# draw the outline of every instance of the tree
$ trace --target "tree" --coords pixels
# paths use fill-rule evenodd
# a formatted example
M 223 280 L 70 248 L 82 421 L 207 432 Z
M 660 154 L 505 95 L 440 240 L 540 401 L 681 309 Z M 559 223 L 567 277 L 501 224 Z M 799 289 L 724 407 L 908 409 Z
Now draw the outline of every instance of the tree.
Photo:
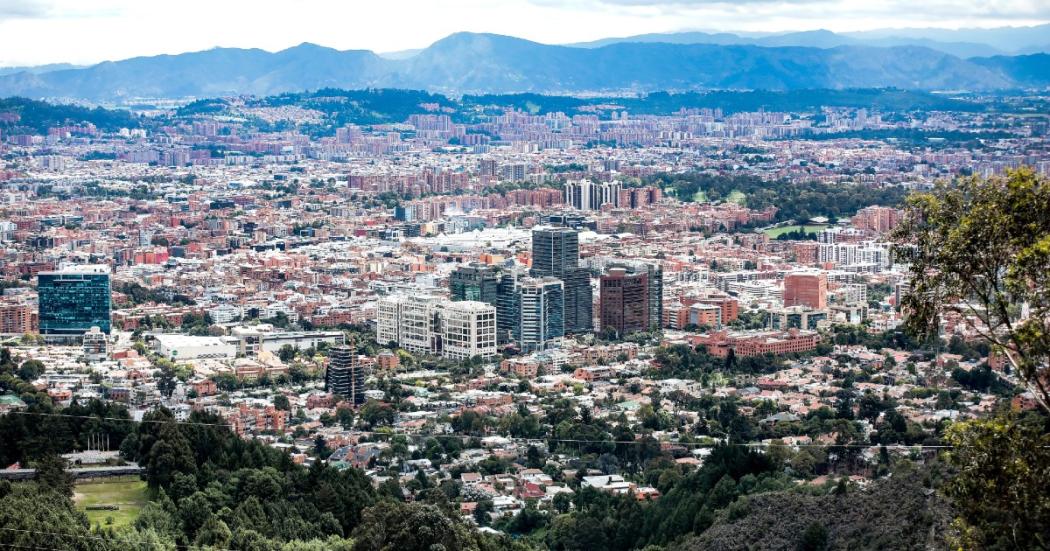
M 1024 379 L 1042 406 L 1050 411 L 1050 236 L 1050 182 L 1028 169 L 1019 169 L 1002 178 L 983 179 L 975 177 L 960 179 L 953 185 L 941 183 L 931 192 L 910 196 L 905 220 L 894 233 L 897 253 L 910 263 L 910 290 L 902 302 L 908 313 L 908 327 L 924 335 L 937 335 L 941 315 L 951 312 L 973 317 L 979 321 L 975 328 Z
M 75 480 L 74 476 L 67 471 L 65 467 L 65 460 L 55 455 L 48 455 L 37 462 L 36 469 L 36 479 L 42 487 L 50 489 L 61 495 L 68 497 L 72 497 Z
M 822 551 L 828 547 L 828 538 L 827 529 L 821 524 L 817 522 L 810 523 L 803 533 L 798 546 L 798 551 Z
M 946 485 L 946 492 L 952 498 L 960 515 L 956 522 L 961 537 L 960 548 L 1050 549 L 1050 533 L 1045 532 L 1050 523 L 1050 420 L 1037 414 L 1027 419 L 998 418 L 957 423 L 947 428 L 946 439 L 954 448 L 948 455 L 950 461 L 960 472 Z
M 427 551 L 476 550 L 480 548 L 480 536 L 457 520 L 446 516 L 437 507 L 428 504 L 414 503 L 405 504 L 391 501 L 383 501 L 365 510 L 363 520 L 354 532 L 355 551 L 383 551 L 387 550 L 410 551 Z
M 283 394 L 278 394 L 274 396 L 273 401 L 274 406 L 277 410 L 290 411 L 290 403 L 288 397 Z
M 18 377 L 28 382 L 30 382 L 41 376 L 45 371 L 45 367 L 43 363 L 38 360 L 27 360 L 21 364 L 17 373 Z

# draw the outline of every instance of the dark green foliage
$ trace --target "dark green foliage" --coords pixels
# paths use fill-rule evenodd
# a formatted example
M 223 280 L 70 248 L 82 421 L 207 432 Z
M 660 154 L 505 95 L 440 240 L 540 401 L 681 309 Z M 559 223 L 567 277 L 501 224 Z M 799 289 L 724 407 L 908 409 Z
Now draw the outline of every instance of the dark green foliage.
M 81 551 L 100 549 L 98 542 L 92 540 L 87 519 L 84 514 L 76 510 L 71 499 L 65 495 L 41 484 L 30 482 L 11 485 L 10 493 L 0 498 L 0 549 L 35 549 L 42 545 L 48 548 Z
M 654 175 L 652 182 L 673 193 L 681 200 L 689 202 L 698 191 L 703 191 L 710 201 L 726 200 L 734 191 L 746 195 L 746 206 L 757 211 L 773 206 L 778 209 L 775 218 L 776 222 L 792 220 L 802 222 L 816 216 L 823 216 L 839 218 L 852 215 L 861 208 L 873 205 L 896 206 L 903 203 L 907 190 L 898 186 L 874 187 L 858 184 L 830 184 L 816 181 L 793 183 L 782 181 L 767 181 L 757 176 L 749 175 L 728 176 L 701 173 L 671 174 Z
M 681 547 L 686 550 L 716 549 L 729 550 L 768 549 L 921 549 L 945 547 L 944 536 L 949 520 L 949 510 L 945 501 L 934 491 L 924 486 L 922 473 L 896 473 L 892 478 L 875 482 L 869 490 L 849 492 L 845 494 L 813 495 L 794 491 L 776 492 L 750 496 L 747 516 L 735 519 L 720 516 L 706 532 Z
M 16 123 L 0 123 L 5 135 L 19 131 L 27 131 L 35 133 L 46 133 L 49 128 L 58 126 L 91 123 L 103 131 L 114 131 L 123 128 L 138 128 L 138 121 L 130 112 L 121 110 L 110 110 L 99 107 L 91 108 L 68 104 L 55 104 L 18 97 L 0 98 L 0 112 L 10 112 L 18 114 L 20 118 Z

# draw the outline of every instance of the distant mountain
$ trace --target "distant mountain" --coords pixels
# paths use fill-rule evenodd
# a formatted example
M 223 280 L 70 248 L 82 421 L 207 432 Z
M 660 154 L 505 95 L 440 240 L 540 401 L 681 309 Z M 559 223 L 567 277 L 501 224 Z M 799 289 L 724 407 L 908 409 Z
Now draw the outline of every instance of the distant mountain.
M 470 33 L 454 33 L 412 56 L 390 59 L 363 50 L 341 51 L 307 43 L 274 53 L 256 49 L 221 48 L 185 54 L 135 58 L 80 68 L 36 73 L 22 72 L 0 76 L 0 96 L 85 99 L 91 101 L 111 101 L 139 97 L 211 97 L 244 94 L 261 96 L 319 88 L 414 88 L 453 93 L 499 93 L 516 92 L 557 93 L 732 89 L 759 89 L 772 90 L 873 88 L 990 90 L 1023 86 L 1042 86 L 1038 71 L 1045 62 L 1045 53 L 1021 60 L 1003 56 L 968 60 L 922 46 L 877 47 L 838 43 L 840 36 L 824 31 L 819 32 L 759 37 L 776 45 L 639 42 L 621 42 L 593 48 L 547 45 L 507 36 Z M 804 47 L 791 44 L 798 41 L 819 42 L 827 47 Z
M 1032 26 L 1016 27 L 944 29 L 932 28 L 916 28 L 882 29 L 867 31 L 843 33 L 847 36 L 863 40 L 893 38 L 900 39 L 922 39 L 939 42 L 955 42 L 983 44 L 1007 54 L 1018 53 L 1050 53 L 1048 49 L 1034 50 L 1050 45 L 1050 24 Z
M 1008 53 L 989 44 L 948 40 L 938 40 L 916 36 L 875 35 L 843 34 L 821 29 L 819 30 L 772 34 L 750 34 L 687 32 L 659 34 L 647 34 L 616 38 L 608 38 L 590 42 L 570 44 L 575 47 L 592 48 L 627 42 L 637 43 L 707 44 L 730 45 L 752 45 L 772 47 L 794 46 L 803 47 L 830 48 L 847 45 L 881 47 L 908 46 L 920 46 L 939 51 L 963 58 L 999 55 Z
M 1044 54 L 1033 54 L 1018 56 L 999 56 L 972 60 L 977 64 L 997 72 L 1003 77 L 1012 80 L 1022 87 L 1029 87 L 1044 88 L 1050 86 L 1050 55 Z
M 56 63 L 36 66 L 14 67 L 0 67 L 0 76 L 9 74 L 13 74 L 21 72 L 26 72 L 36 74 L 60 70 L 79 68 L 79 66 L 67 63 Z

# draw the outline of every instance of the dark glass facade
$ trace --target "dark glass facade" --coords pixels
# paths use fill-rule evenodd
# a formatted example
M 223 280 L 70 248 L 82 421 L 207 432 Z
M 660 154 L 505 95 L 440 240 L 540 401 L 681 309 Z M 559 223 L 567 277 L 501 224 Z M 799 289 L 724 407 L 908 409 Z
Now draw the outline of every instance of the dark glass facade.
M 39 329 L 41 334 L 50 335 L 82 335 L 95 325 L 108 334 L 111 330 L 111 298 L 110 275 L 106 273 L 54 272 L 38 274 L 38 297 Z
M 480 264 L 474 264 L 467 266 L 458 267 L 451 273 L 449 281 L 450 296 L 453 301 L 478 301 L 497 306 L 498 300 L 499 275 L 494 267 Z
M 359 406 L 365 402 L 364 368 L 355 359 L 354 350 L 347 346 L 339 346 L 329 349 L 329 362 L 325 375 L 325 387 L 327 392 L 343 398 L 355 406 Z

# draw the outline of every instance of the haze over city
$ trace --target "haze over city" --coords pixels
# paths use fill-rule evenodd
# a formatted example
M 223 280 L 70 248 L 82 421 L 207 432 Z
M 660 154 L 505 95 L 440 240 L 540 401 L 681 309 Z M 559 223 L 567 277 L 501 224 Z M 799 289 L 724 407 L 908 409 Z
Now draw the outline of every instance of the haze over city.
M 0 549 L 100 551 L 364 551 L 1038 550 L 1050 547 L 1050 158 L 1050 3 L 1034 1 L 680 0 L 258 1 L 0 0 Z
M 143 2 L 132 0 L 5 0 L 0 6 L 0 66 L 27 66 L 54 63 L 87 64 L 146 55 L 173 54 L 219 47 L 260 48 L 274 52 L 306 41 L 338 49 L 363 49 L 390 52 L 422 48 L 450 34 L 463 31 L 503 34 L 551 44 L 583 42 L 613 36 L 689 31 L 726 32 L 785 32 L 824 29 L 840 32 L 909 27 L 946 29 L 1041 25 L 1050 21 L 1050 9 L 1045 2 L 1030 0 L 905 2 L 901 0 L 869 2 L 858 0 L 752 0 L 744 2 L 698 0 L 486 0 L 354 2 L 307 0 L 296 2 L 233 0 L 218 2 L 196 0 Z

